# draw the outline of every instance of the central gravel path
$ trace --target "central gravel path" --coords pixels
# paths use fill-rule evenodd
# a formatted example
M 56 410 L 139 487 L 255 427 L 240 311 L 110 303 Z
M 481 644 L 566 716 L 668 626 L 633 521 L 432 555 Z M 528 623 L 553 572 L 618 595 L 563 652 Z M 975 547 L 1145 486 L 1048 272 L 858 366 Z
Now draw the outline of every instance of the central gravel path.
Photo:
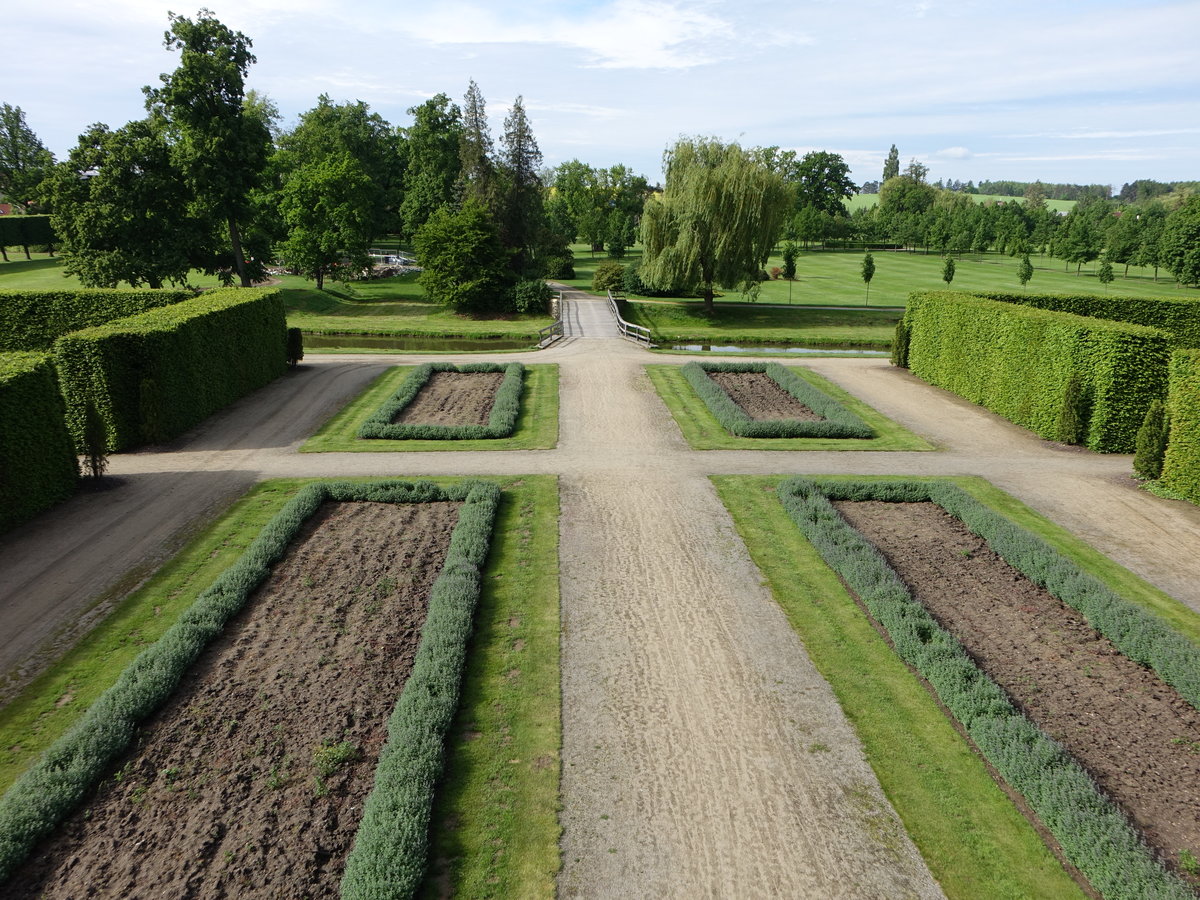
M 560 444 L 554 451 L 296 454 L 299 444 L 389 365 L 419 361 L 419 356 L 319 356 L 168 446 L 112 457 L 110 489 L 82 494 L 0 541 L 0 671 L 0 701 L 100 615 L 112 600 L 175 550 L 233 498 L 260 479 L 283 476 L 556 474 L 560 479 L 563 684 L 563 896 L 935 897 L 941 895 L 883 797 L 841 712 L 767 591 L 708 480 L 710 474 L 965 474 L 985 477 L 1199 611 L 1200 509 L 1139 493 L 1129 477 L 1130 460 L 1056 446 L 876 359 L 807 359 L 801 362 L 938 445 L 936 453 L 690 451 L 643 371 L 646 363 L 684 363 L 685 357 L 655 357 L 619 338 L 604 303 L 571 292 L 564 341 L 537 353 L 460 358 L 559 364 L 561 381 Z

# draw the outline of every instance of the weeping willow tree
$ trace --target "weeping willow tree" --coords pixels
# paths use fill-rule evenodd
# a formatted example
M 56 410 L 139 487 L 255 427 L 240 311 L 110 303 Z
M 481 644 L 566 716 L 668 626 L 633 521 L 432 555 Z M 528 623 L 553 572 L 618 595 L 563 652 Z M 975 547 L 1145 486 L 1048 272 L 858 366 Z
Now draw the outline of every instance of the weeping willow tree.
M 781 225 L 794 203 L 793 191 L 782 176 L 735 143 L 726 145 L 712 138 L 684 139 L 664 154 L 665 190 L 646 204 L 642 221 L 644 256 L 639 274 L 646 283 L 660 289 L 695 288 L 702 296 L 706 313 L 713 313 L 714 287 L 731 288 L 758 276 L 772 250 Z

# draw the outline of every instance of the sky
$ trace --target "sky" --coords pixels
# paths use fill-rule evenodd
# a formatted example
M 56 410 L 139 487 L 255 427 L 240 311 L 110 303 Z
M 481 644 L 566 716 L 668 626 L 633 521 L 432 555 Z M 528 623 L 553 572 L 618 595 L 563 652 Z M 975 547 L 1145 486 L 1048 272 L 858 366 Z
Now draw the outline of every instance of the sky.
M 256 59 L 246 85 L 268 95 L 282 111 L 286 128 L 324 92 L 335 102 L 362 100 L 396 127 L 412 123 L 407 110 L 440 92 L 460 103 L 472 78 L 482 90 L 495 136 L 513 100 L 521 95 L 547 167 L 575 158 L 595 166 L 624 165 L 661 182 L 663 151 L 682 136 L 703 135 L 748 145 L 837 152 L 845 159 L 856 183 L 878 179 L 891 144 L 898 148 L 902 165 L 915 158 L 929 167 L 929 180 L 1009 180 L 1121 185 L 1142 178 L 1171 181 L 1200 179 L 1200 2 L 1017 0 L 774 0 L 422 0 L 207 0 L 221 22 L 251 38 Z M 0 70 L 0 101 L 23 109 L 28 125 L 61 160 L 94 121 L 117 127 L 144 114 L 142 89 L 176 67 L 179 55 L 162 46 L 170 10 L 194 19 L 198 11 L 175 0 L 45 0 L 12 7 L 4 16 L 4 60 Z

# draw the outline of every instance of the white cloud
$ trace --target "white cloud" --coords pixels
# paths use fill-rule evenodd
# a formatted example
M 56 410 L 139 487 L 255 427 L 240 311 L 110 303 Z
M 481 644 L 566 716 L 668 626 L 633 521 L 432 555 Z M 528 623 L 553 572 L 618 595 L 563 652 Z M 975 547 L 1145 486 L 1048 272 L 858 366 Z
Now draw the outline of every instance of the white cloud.
M 941 158 L 962 160 L 971 158 L 974 154 L 967 148 L 962 146 L 955 146 L 942 149 L 935 152 L 934 155 Z

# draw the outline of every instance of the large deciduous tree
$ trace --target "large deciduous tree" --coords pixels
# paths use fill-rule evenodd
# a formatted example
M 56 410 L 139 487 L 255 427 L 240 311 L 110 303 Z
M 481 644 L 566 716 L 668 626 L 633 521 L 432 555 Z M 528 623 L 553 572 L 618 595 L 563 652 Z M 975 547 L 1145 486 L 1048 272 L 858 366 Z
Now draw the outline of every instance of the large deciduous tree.
M 27 124 L 22 109 L 5 103 L 0 105 L 0 197 L 28 209 L 37 203 L 39 188 L 54 163 L 53 156 Z
M 164 136 L 165 125 L 158 116 L 132 122 L 113 132 L 104 124 L 92 125 L 64 162 L 57 165 L 45 181 L 45 192 L 53 207 L 52 223 L 61 243 L 66 273 L 75 275 L 88 287 L 115 287 L 121 282 L 158 288 L 166 282 L 185 284 L 190 270 L 209 256 L 211 232 L 208 219 L 192 215 L 192 190 L 172 161 L 170 148 Z
M 646 204 L 641 230 L 646 253 L 640 271 L 642 279 L 655 288 L 695 287 L 702 295 L 705 312 L 712 314 L 714 290 L 717 286 L 729 288 L 756 277 L 772 249 L 784 219 L 794 204 L 794 192 L 781 175 L 735 143 L 725 144 L 713 138 L 680 139 L 664 156 L 665 186 L 663 193 Z
M 1159 255 L 1161 262 L 1176 278 L 1183 285 L 1200 286 L 1200 195 L 1194 195 L 1167 217 L 1159 244 Z
M 360 272 L 370 264 L 367 250 L 374 233 L 375 221 L 372 215 L 377 188 L 358 161 L 344 150 L 308 160 L 289 172 L 284 178 L 279 195 L 279 211 L 288 230 L 286 239 L 278 245 L 279 252 L 287 263 L 315 280 L 318 290 L 323 289 L 325 276 L 345 272 Z
M 469 200 L 456 212 L 445 206 L 436 210 L 414 236 L 414 247 L 423 268 L 418 281 L 431 299 L 460 312 L 481 315 L 502 310 L 510 301 L 509 293 L 513 280 L 493 216 L 474 200 Z
M 255 62 L 250 39 L 220 23 L 209 10 L 201 9 L 195 21 L 169 13 L 170 27 L 163 36 L 166 49 L 180 51 L 180 64 L 173 73 L 161 75 L 162 87 L 144 89 L 148 109 L 162 111 L 174 129 L 173 156 L 193 189 L 197 203 L 209 210 L 215 219 L 223 222 L 228 235 L 232 264 L 243 287 L 251 286 L 253 271 L 248 267 L 241 232 L 251 210 L 250 194 L 261 179 L 271 147 L 271 136 L 262 116 L 245 114 L 245 78 L 250 65 Z
M 404 178 L 404 195 L 401 207 L 401 217 L 404 234 L 414 235 L 436 210 L 455 203 L 462 167 L 460 156 L 462 117 L 460 109 L 447 95 L 440 93 L 418 106 L 407 109 L 415 121 L 406 131 L 408 158 Z
M 843 217 L 849 215 L 842 201 L 855 193 L 856 187 L 849 177 L 849 166 L 840 155 L 824 151 L 815 151 L 806 154 L 796 166 L 797 182 L 797 208 L 814 207 L 832 217 Z

